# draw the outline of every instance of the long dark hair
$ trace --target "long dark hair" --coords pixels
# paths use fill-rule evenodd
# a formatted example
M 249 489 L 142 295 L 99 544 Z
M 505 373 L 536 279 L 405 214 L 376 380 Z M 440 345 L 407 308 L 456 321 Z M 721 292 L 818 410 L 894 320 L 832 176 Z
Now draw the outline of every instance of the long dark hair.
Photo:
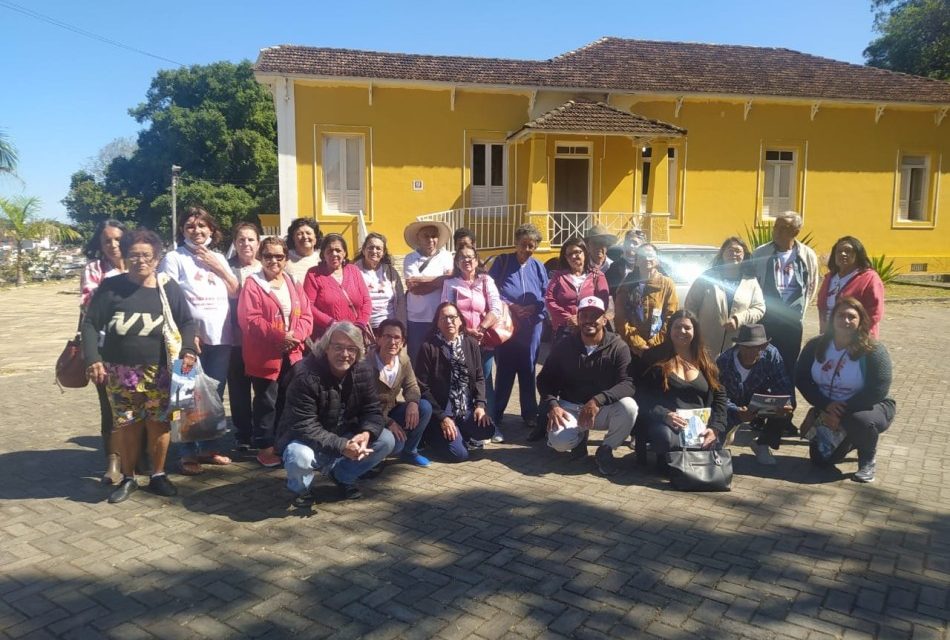
M 723 241 L 712 263 L 712 269 L 719 271 L 724 264 L 723 253 L 728 246 L 734 243 L 739 245 L 743 250 L 743 259 L 739 266 L 741 276 L 746 277 L 754 276 L 754 266 L 751 257 L 751 252 L 748 246 L 744 240 L 737 236 L 730 236 Z
M 97 225 L 92 235 L 84 247 L 84 254 L 90 261 L 100 259 L 102 259 L 101 248 L 101 237 L 106 228 L 110 227 L 118 229 L 123 232 L 123 236 L 127 231 L 126 226 L 117 220 L 111 218 L 100 221 Z
M 563 243 L 559 255 L 559 260 L 558 264 L 560 269 L 565 270 L 570 270 L 566 257 L 568 250 L 572 247 L 576 246 L 581 248 L 584 252 L 584 272 L 587 273 L 590 271 L 590 251 L 587 244 L 583 238 L 575 236 Z
M 680 309 L 671 315 L 668 322 L 663 343 L 655 347 L 656 353 L 651 353 L 650 358 L 653 362 L 652 367 L 659 368 L 662 381 L 663 391 L 669 391 L 669 377 L 673 372 L 676 359 L 676 354 L 672 339 L 673 326 L 677 320 L 684 319 L 691 321 L 693 329 L 693 338 L 690 345 L 690 356 L 697 362 L 697 366 L 712 390 L 718 390 L 720 386 L 718 379 L 719 372 L 715 363 L 709 356 L 705 348 L 702 336 L 702 332 L 698 318 L 694 313 L 686 309 Z
M 863 244 L 860 240 L 853 236 L 843 236 L 834 243 L 828 259 L 827 266 L 830 272 L 837 273 L 838 270 L 835 258 L 837 246 L 842 242 L 846 242 L 852 245 L 855 251 L 857 270 L 862 271 L 871 268 L 871 261 Z
M 858 300 L 848 295 L 837 300 L 830 314 L 831 319 L 824 333 L 819 337 L 816 347 L 816 361 L 824 362 L 829 345 L 833 342 L 835 333 L 834 324 L 834 317 L 840 308 L 849 308 L 854 310 L 859 314 L 860 322 L 854 340 L 846 349 L 853 360 L 874 351 L 877 342 L 870 335 L 871 320 L 866 310 Z

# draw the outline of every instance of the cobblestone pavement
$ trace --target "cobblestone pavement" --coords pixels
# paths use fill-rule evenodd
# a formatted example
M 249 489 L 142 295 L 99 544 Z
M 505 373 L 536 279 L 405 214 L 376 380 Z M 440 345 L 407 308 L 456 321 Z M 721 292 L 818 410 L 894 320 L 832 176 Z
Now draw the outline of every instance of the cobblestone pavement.
M 281 470 L 262 471 L 249 456 L 198 477 L 174 477 L 181 495 L 169 500 L 140 491 L 123 505 L 108 505 L 96 475 L 101 472 L 96 396 L 90 388 L 62 393 L 53 385 L 51 365 L 74 325 L 77 296 L 58 293 L 66 284 L 0 291 L 0 392 L 4 405 L 0 451 L 0 637 L 147 638 L 316 637 L 429 638 L 575 637 L 756 638 L 948 637 L 948 586 L 950 582 L 950 368 L 948 353 L 950 306 L 891 304 L 882 333 L 895 359 L 899 418 L 882 439 L 877 483 L 867 486 L 847 481 L 857 466 L 853 456 L 834 472 L 811 469 L 802 443 L 787 439 L 772 470 L 756 465 L 743 435 L 734 447 L 736 476 L 731 494 L 680 494 L 634 463 L 632 451 L 624 450 L 623 473 L 609 480 L 596 476 L 590 463 L 571 463 L 542 447 L 525 445 L 522 427 L 511 419 L 512 444 L 490 446 L 477 462 L 419 470 L 396 464 L 364 487 L 365 499 L 344 504 L 327 499 L 306 517 L 289 508 Z

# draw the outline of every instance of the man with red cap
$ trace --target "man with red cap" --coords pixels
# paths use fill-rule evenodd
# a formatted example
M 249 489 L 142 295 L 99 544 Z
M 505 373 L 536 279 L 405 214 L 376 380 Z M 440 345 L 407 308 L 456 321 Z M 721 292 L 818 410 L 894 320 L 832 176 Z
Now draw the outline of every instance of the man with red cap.
M 605 305 L 599 297 L 589 295 L 578 303 L 578 326 L 575 334 L 557 343 L 552 349 L 538 377 L 538 387 L 541 398 L 542 422 L 546 417 L 549 446 L 558 451 L 571 451 L 574 459 L 586 459 L 588 435 L 591 429 L 606 430 L 603 442 L 596 450 L 595 460 L 601 473 L 607 477 L 618 471 L 613 451 L 629 437 L 637 417 L 638 407 L 633 398 L 634 386 L 628 370 L 631 360 L 630 350 L 618 335 L 605 330 Z

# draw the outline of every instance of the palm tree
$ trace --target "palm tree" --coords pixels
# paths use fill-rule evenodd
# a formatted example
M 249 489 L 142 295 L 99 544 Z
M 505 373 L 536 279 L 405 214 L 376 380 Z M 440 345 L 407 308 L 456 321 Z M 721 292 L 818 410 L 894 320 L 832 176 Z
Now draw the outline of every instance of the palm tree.
M 20 287 L 24 282 L 22 267 L 22 254 L 24 242 L 28 240 L 37 240 L 47 237 L 55 241 L 68 240 L 76 240 L 80 238 L 80 234 L 70 227 L 54 220 L 38 218 L 37 213 L 40 201 L 35 197 L 18 196 L 10 199 L 0 199 L 0 234 L 14 240 L 16 248 L 16 284 Z
M 18 163 L 18 157 L 16 149 L 4 132 L 0 129 L 0 174 L 7 173 L 14 174 Z

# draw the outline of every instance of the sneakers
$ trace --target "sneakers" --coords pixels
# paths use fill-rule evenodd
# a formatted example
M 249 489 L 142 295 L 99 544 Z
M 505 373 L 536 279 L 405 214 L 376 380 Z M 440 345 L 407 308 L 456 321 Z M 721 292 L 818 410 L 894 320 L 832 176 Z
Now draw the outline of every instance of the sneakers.
M 110 495 L 107 501 L 112 504 L 116 504 L 124 501 L 139 488 L 138 484 L 134 478 L 125 478 L 119 485 Z
M 545 427 L 540 425 L 535 425 L 532 429 L 527 438 L 527 442 L 535 442 L 539 441 L 543 439 L 547 436 L 547 431 Z
M 152 476 L 147 487 L 147 490 L 157 495 L 168 497 L 174 496 L 178 493 L 177 489 L 167 476 L 168 475 L 162 474 L 163 475 Z
M 861 483 L 871 483 L 875 481 L 876 463 L 876 458 L 872 458 L 866 461 L 859 460 L 859 469 L 852 477 L 853 481 Z
M 329 474 L 330 479 L 336 484 L 340 498 L 344 500 L 358 499 L 362 497 L 361 492 L 355 484 L 348 484 L 340 482 L 332 471 Z
M 753 441 L 750 445 L 758 463 L 763 465 L 772 466 L 776 465 L 776 460 L 767 445 Z
M 420 467 L 426 467 L 430 466 L 430 460 L 418 453 L 413 453 L 405 452 L 399 457 L 405 462 L 412 465 Z
M 295 496 L 292 501 L 292 507 L 299 509 L 306 509 L 312 507 L 315 501 L 313 494 L 308 490 L 303 493 Z
M 282 459 L 274 453 L 273 446 L 260 450 L 256 457 L 257 461 L 265 468 L 272 468 L 279 467 L 282 463 Z
M 571 450 L 570 459 L 574 461 L 586 459 L 587 453 L 588 432 L 585 431 L 580 442 Z
M 483 441 L 471 438 L 464 441 L 464 443 L 467 450 L 472 451 L 479 452 L 484 449 L 484 445 Z
M 606 445 L 600 445 L 595 452 L 595 461 L 600 472 L 604 476 L 611 476 L 616 474 L 619 470 L 611 448 Z
M 504 435 L 498 426 L 496 426 L 493 436 L 491 438 L 491 442 L 496 444 L 505 442 L 505 439 Z

